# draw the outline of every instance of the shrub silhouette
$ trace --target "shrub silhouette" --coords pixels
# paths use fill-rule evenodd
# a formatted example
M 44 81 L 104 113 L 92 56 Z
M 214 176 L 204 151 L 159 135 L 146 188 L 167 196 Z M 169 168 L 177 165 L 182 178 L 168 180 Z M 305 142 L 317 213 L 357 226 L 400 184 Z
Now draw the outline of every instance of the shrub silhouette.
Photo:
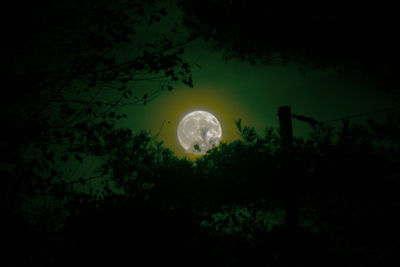
M 399 186 L 397 160 L 375 141 L 385 139 L 390 143 L 395 135 L 381 135 L 379 129 L 387 129 L 384 124 L 373 123 L 369 126 L 344 123 L 342 128 L 337 130 L 319 125 L 307 139 L 295 138 L 292 152 L 289 156 L 290 170 L 284 170 L 283 157 L 289 157 L 281 152 L 279 132 L 267 128 L 264 136 L 257 135 L 252 127 L 242 126 L 239 120 L 236 125 L 243 138 L 229 143 L 222 143 L 194 161 L 180 159 L 145 132 L 136 133 L 111 126 L 106 130 L 98 133 L 98 142 L 93 142 L 87 147 L 88 153 L 99 158 L 102 163 L 99 170 L 105 182 L 97 193 L 70 192 L 61 209 L 68 213 L 63 222 L 60 239 L 66 244 L 79 244 L 50 249 L 51 240 L 39 244 L 59 261 L 59 250 L 69 251 L 75 260 L 89 261 L 100 253 L 99 261 L 128 261 L 135 257 L 145 260 L 148 255 L 148 264 L 157 264 L 157 260 L 150 255 L 163 255 L 161 262 L 177 262 L 183 265 L 222 264 L 239 265 L 254 264 L 261 259 L 268 265 L 287 265 L 289 258 L 312 265 L 327 264 L 326 257 L 335 257 L 331 264 L 347 262 L 361 266 L 370 262 L 377 263 L 392 260 L 399 234 L 397 216 L 399 199 L 397 193 Z M 294 192 L 299 215 L 299 232 L 294 236 L 285 227 L 285 211 L 288 194 Z M 372 256 L 371 251 L 379 251 L 378 255 Z M 275 214 L 283 214 L 280 220 Z
M 391 168 L 391 162 L 375 148 L 367 128 L 360 125 L 345 124 L 336 134 L 332 129 L 319 129 L 308 139 L 295 139 L 291 157 L 292 171 L 283 173 L 296 176 L 290 180 L 281 175 L 282 170 L 279 135 L 269 128 L 263 137 L 246 133 L 253 133 L 254 129 L 247 127 L 240 129 L 243 139 L 221 144 L 194 162 L 177 158 L 169 151 L 153 140 L 144 132 L 137 134 L 122 129 L 116 130 L 96 152 L 104 161 L 103 171 L 120 187 L 124 188 L 123 193 L 118 194 L 109 186 L 101 198 L 84 194 L 76 194 L 66 205 L 72 215 L 68 219 L 62 232 L 69 233 L 92 250 L 81 248 L 92 256 L 102 250 L 110 252 L 133 250 L 129 255 L 144 255 L 161 253 L 171 261 L 175 258 L 183 259 L 184 253 L 194 265 L 204 263 L 243 265 L 254 263 L 260 258 L 273 265 L 285 264 L 289 253 L 298 260 L 317 265 L 327 260 L 323 257 L 336 257 L 332 264 L 339 264 L 347 261 L 361 265 L 370 261 L 378 262 L 378 258 L 369 256 L 370 251 L 377 250 L 384 254 L 387 249 L 395 249 L 395 243 L 386 243 L 382 234 L 392 237 L 393 242 L 398 235 L 396 213 L 399 200 L 397 196 L 398 183 L 396 170 Z M 266 223 L 256 227 L 250 221 L 255 221 L 271 211 L 284 211 L 289 181 L 297 180 L 295 193 L 300 216 L 300 233 L 295 237 L 287 234 L 282 221 L 269 230 Z M 225 214 L 223 219 L 212 219 L 216 213 Z M 294 243 L 297 253 L 293 253 L 287 243 Z M 250 215 L 236 215 L 246 211 Z M 207 222 L 209 227 L 200 227 Z

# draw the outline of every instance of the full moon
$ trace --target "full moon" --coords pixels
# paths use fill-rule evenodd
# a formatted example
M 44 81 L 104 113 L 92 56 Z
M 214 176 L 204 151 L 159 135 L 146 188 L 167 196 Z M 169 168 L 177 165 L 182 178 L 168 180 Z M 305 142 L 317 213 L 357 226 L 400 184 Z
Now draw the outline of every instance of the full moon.
M 213 147 L 219 144 L 222 135 L 222 131 L 221 126 L 219 122 L 215 116 L 208 112 L 204 111 L 194 111 L 186 115 L 185 115 L 179 123 L 177 130 L 177 135 L 179 142 L 184 149 L 188 152 L 195 154 L 204 154 Z

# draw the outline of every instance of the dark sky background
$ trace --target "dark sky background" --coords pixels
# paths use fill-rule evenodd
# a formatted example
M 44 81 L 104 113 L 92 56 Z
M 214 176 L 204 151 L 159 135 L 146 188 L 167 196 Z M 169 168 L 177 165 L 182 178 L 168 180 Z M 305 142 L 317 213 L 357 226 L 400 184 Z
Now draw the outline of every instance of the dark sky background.
M 387 266 L 393 256 L 399 261 L 399 180 L 398 115 L 385 123 L 361 127 L 344 127 L 338 134 L 325 136 L 325 131 L 317 132 L 313 141 L 291 145 L 292 139 L 283 126 L 281 138 L 255 139 L 251 132 L 242 131 L 244 141 L 232 143 L 201 158 L 184 152 L 177 139 L 177 126 L 184 115 L 196 110 L 205 110 L 216 116 L 222 125 L 222 141 L 229 143 L 242 137 L 234 122 L 241 118 L 243 126 L 253 127 L 260 136 L 267 127 L 279 131 L 278 108 L 289 105 L 293 114 L 311 118 L 340 130 L 343 121 L 349 118 L 351 123 L 360 123 L 370 119 L 381 121 L 400 109 L 399 97 L 400 47 L 396 9 L 388 13 L 371 4 L 361 6 L 321 1 L 317 5 L 299 2 L 294 6 L 282 1 L 220 0 L 71 0 L 8 2 L 0 23 L 0 28 L 7 38 L 1 42 L 0 71 L 4 85 L 0 99 L 2 131 L 0 174 L 5 177 L 0 203 L 6 210 L 7 229 L 26 230 L 36 235 L 12 243 L 13 261 L 30 251 L 26 259 L 69 260 L 68 264 L 107 257 L 115 264 L 123 254 L 131 262 L 135 244 L 165 264 L 165 257 L 157 251 L 180 256 L 173 244 L 189 243 L 187 250 L 206 262 L 208 257 L 220 265 L 232 266 L 245 260 L 243 251 L 279 265 L 289 259 L 317 258 L 319 266 L 341 261 L 356 266 Z M 292 118 L 294 137 L 308 138 L 313 129 L 308 123 Z M 38 240 L 36 233 L 54 229 L 62 229 L 67 238 Z M 201 228 L 210 219 L 215 221 L 205 233 Z M 155 140 L 162 141 L 168 150 L 156 145 Z M 228 234 L 226 238 L 218 233 L 225 228 Z M 228 229 L 240 225 L 236 233 Z M 247 216 L 239 215 L 240 210 L 247 211 Z M 65 248 L 66 254 L 57 253 Z
M 190 111 L 198 109 L 208 110 L 220 120 L 223 130 L 223 140 L 229 142 L 239 137 L 234 124 L 235 120 L 241 118 L 246 125 L 255 127 L 258 133 L 262 134 L 265 127 L 278 128 L 277 110 L 279 106 L 290 105 L 293 114 L 308 116 L 320 121 L 325 121 L 388 108 L 399 105 L 393 99 L 392 95 L 376 89 L 374 79 L 367 75 L 360 74 L 357 69 L 348 68 L 340 74 L 331 69 L 309 68 L 304 75 L 295 64 L 280 65 L 262 64 L 253 64 L 235 59 L 225 60 L 223 52 L 212 50 L 212 43 L 206 43 L 200 38 L 185 47 L 185 57 L 192 65 L 194 88 L 190 88 L 177 82 L 172 92 L 165 91 L 157 98 L 146 105 L 124 107 L 121 111 L 126 112 L 129 117 L 120 124 L 136 131 L 143 130 L 150 131 L 152 135 L 159 134 L 159 139 L 180 156 L 185 155 L 176 139 L 176 127 L 182 117 Z M 27 36 L 33 36 L 33 44 L 38 43 L 38 53 L 22 50 L 12 59 L 18 68 L 30 68 L 30 62 L 48 64 L 51 68 L 63 66 L 59 61 L 65 57 L 65 53 L 59 53 L 56 45 L 46 46 L 47 33 L 43 29 L 38 33 L 29 28 L 31 18 L 38 21 L 40 12 L 51 14 L 54 4 L 33 5 L 21 11 L 20 18 L 27 18 L 20 28 Z M 132 47 L 119 47 L 114 52 L 117 58 L 122 59 L 143 52 L 140 41 L 145 42 L 169 33 L 172 28 L 176 27 L 182 37 L 189 32 L 181 25 L 185 16 L 176 6 L 174 1 L 166 1 L 162 3 L 167 9 L 167 17 L 162 19 L 160 23 L 137 29 L 137 38 Z M 294 136 L 305 136 L 310 130 L 309 125 L 293 120 Z M 144 82 L 134 84 L 134 89 L 138 92 L 157 89 L 161 84 L 154 82 Z M 83 3 L 61 1 L 56 5 L 74 7 L 73 12 L 81 11 L 83 18 L 89 10 L 85 10 Z M 62 40 L 69 40 L 69 32 L 56 32 Z M 39 15 L 30 15 L 29 8 L 36 10 Z M 18 33 L 16 29 L 11 28 L 10 33 Z M 46 25 L 46 20 L 43 16 L 43 24 Z M 19 42 L 22 48 L 25 43 Z M 12 21 L 12 15 L 7 16 Z M 267 31 L 261 34 L 269 35 Z M 336 122 L 334 126 L 341 125 Z M 179 39 L 179 33 L 175 38 Z
M 180 119 L 189 111 L 200 109 L 210 111 L 220 120 L 223 130 L 223 140 L 228 142 L 239 138 L 234 122 L 238 118 L 243 119 L 243 124 L 255 127 L 258 133 L 262 134 L 266 127 L 278 128 L 278 122 L 277 111 L 279 106 L 290 105 L 293 114 L 308 116 L 320 121 L 324 121 L 351 116 L 357 114 L 370 112 L 396 106 L 396 102 L 390 94 L 377 90 L 372 78 L 351 70 L 341 73 L 332 70 L 308 69 L 304 75 L 300 70 L 298 65 L 292 64 L 285 65 L 253 64 L 235 59 L 225 60 L 223 53 L 213 50 L 211 44 L 201 40 L 197 40 L 185 48 L 185 56 L 193 65 L 193 71 L 194 89 L 178 84 L 172 92 L 164 92 L 156 99 L 144 106 L 132 106 L 125 109 L 129 116 L 127 120 L 122 125 L 137 130 L 143 129 L 150 131 L 152 135 L 159 134 L 159 140 L 164 141 L 165 145 L 180 156 L 185 154 L 179 145 L 176 136 L 176 129 Z M 162 31 L 180 20 L 182 15 L 177 9 L 169 6 L 169 15 L 154 32 Z M 293 130 L 295 136 L 305 136 L 310 131 L 310 127 L 306 123 L 293 120 Z M 351 120 L 358 121 L 372 116 L 366 116 Z M 385 113 L 378 113 L 374 118 L 382 117 Z M 340 126 L 340 122 L 334 122 L 332 126 Z M 144 87 L 149 86 L 148 82 Z

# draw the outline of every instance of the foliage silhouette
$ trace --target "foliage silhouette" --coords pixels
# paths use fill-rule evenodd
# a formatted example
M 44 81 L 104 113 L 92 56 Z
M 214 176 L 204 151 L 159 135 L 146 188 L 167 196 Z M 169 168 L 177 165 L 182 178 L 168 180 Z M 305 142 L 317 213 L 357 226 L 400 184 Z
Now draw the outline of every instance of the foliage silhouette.
M 399 235 L 397 214 L 400 201 L 397 193 L 399 188 L 398 158 L 389 157 L 392 147 L 381 147 L 379 142 L 386 138 L 399 138 L 388 134 L 386 124 L 373 122 L 368 125 L 357 125 L 344 122 L 342 128 L 337 130 L 320 125 L 307 139 L 295 138 L 291 158 L 291 172 L 284 171 L 279 133 L 268 128 L 263 136 L 257 135 L 252 127 L 242 126 L 238 119 L 236 123 L 242 139 L 227 143 L 222 143 L 197 160 L 178 159 L 174 154 L 144 132 L 136 133 L 110 125 L 107 131 L 98 132 L 98 141 L 88 145 L 88 152 L 100 158 L 102 162 L 99 172 L 106 180 L 99 194 L 73 192 L 65 202 L 62 209 L 68 211 L 60 232 L 64 244 L 76 243 L 81 245 L 75 248 L 63 247 L 58 249 L 71 251 L 74 260 L 88 261 L 100 253 L 99 261 L 130 261 L 133 254 L 141 260 L 152 254 L 163 255 L 160 262 L 175 262 L 179 265 L 221 264 L 230 266 L 253 265 L 259 260 L 274 266 L 290 265 L 289 260 L 316 266 L 322 263 L 326 265 L 349 264 L 360 266 L 367 264 L 385 264 L 396 259 L 393 251 L 398 251 L 397 243 Z M 279 214 L 283 214 L 289 186 L 295 186 L 297 205 L 300 217 L 300 230 L 295 237 L 285 229 L 285 220 L 279 219 Z M 149 265 L 160 263 L 154 258 L 147 259 Z M 47 250 L 51 241 L 40 244 Z M 326 258 L 335 258 L 331 263 L 326 262 Z M 50 254 L 56 259 L 56 249 Z M 289 180 L 284 175 L 295 175 Z M 391 117 L 389 124 L 398 119 Z M 286 181 L 297 181 L 291 185 Z
M 160 23 L 167 14 L 162 1 L 95 1 L 89 0 L 76 2 L 64 1 L 53 3 L 28 4 L 21 10 L 17 3 L 8 3 L 3 23 L 5 31 L 10 34 L 9 42 L 5 43 L 8 52 L 2 54 L 2 61 L 9 63 L 2 66 L 2 73 L 5 86 L 2 96 L 0 122 L 6 126 L 2 132 L 1 150 L 2 172 L 6 178 L 6 185 L 2 191 L 5 196 L 2 206 L 6 206 L 10 214 L 15 214 L 23 202 L 29 202 L 38 195 L 52 194 L 62 201 L 74 185 L 68 179 L 67 169 L 86 162 L 88 150 L 95 150 L 102 137 L 120 120 L 128 117 L 117 109 L 122 106 L 146 104 L 159 96 L 162 91 L 171 91 L 177 81 L 193 87 L 190 64 L 182 58 L 185 46 L 194 39 L 189 36 L 183 36 L 167 31 L 146 38 L 139 32 L 149 30 L 152 26 Z M 154 86 L 146 84 L 145 90 L 141 89 L 141 82 L 155 82 Z M 122 49 L 129 49 L 130 53 L 120 56 Z
M 254 63 L 283 64 L 296 63 L 302 73 L 314 68 L 321 69 L 331 68 L 341 72 L 351 72 L 358 71 L 376 79 L 381 89 L 398 93 L 398 80 L 397 76 L 399 59 L 398 42 L 395 36 L 399 21 L 392 7 L 384 5 L 372 5 L 366 4 L 361 7 L 354 3 L 341 4 L 331 1 L 323 4 L 313 3 L 290 3 L 275 1 L 266 2 L 238 0 L 240 1 L 216 1 L 212 0 L 204 1 L 179 1 L 181 7 L 184 12 L 185 24 L 193 33 L 212 43 L 216 50 L 224 52 L 227 59 L 239 59 Z
M 173 263 L 177 265 L 194 266 L 198 265 L 251 266 L 261 260 L 265 265 L 288 266 L 291 259 L 298 265 L 388 266 L 390 262 L 399 261 L 399 181 L 399 116 L 393 116 L 381 123 L 372 121 L 367 125 L 345 123 L 339 130 L 316 124 L 308 139 L 295 138 L 291 155 L 283 153 L 280 132 L 268 128 L 263 136 L 258 135 L 254 128 L 242 125 L 241 119 L 235 122 L 242 139 L 218 145 L 196 161 L 178 158 L 147 132 L 134 133 L 130 130 L 116 127 L 116 122 L 124 117 L 116 108 L 124 103 L 144 104 L 156 97 L 161 90 L 131 91 L 130 81 L 155 80 L 160 74 L 165 80 L 163 85 L 171 91 L 173 82 L 180 80 L 191 87 L 190 65 L 181 58 L 184 44 L 194 38 L 175 43 L 167 36 L 162 36 L 161 41 L 149 42 L 127 61 L 118 62 L 109 52 L 117 45 L 130 42 L 136 35 L 135 28 L 141 22 L 152 25 L 162 19 L 166 11 L 157 7 L 157 1 L 122 1 L 115 5 L 108 1 L 88 1 L 94 14 L 86 17 L 85 9 L 71 17 L 71 13 L 55 12 L 52 17 L 42 16 L 48 29 L 34 23 L 29 26 L 33 35 L 20 35 L 30 52 L 36 50 L 34 36 L 51 36 L 53 26 L 72 35 L 59 49 L 70 48 L 73 59 L 60 57 L 67 63 L 50 70 L 37 66 L 37 71 L 25 71 L 26 77 L 14 69 L 4 69 L 15 98 L 5 98 L 1 121 L 6 127 L 2 133 L 0 175 L 4 177 L 1 189 L 1 206 L 4 211 L 5 230 L 24 235 L 23 239 L 9 243 L 9 255 L 17 265 L 71 265 L 77 262 L 122 265 L 127 262 L 134 264 L 144 259 L 150 265 Z M 68 180 L 64 167 L 85 164 L 90 156 L 100 162 L 96 175 L 88 177 L 77 175 Z M 286 200 L 294 193 L 299 215 L 299 231 L 294 237 L 286 226 Z M 118 94 L 114 101 L 106 102 L 99 95 L 109 89 Z M 26 25 L 41 7 L 31 7 L 31 17 L 23 17 Z M 290 47 L 272 43 L 272 48 L 290 52 Z M 4 27 L 10 32 L 18 27 L 9 23 Z M 292 51 L 300 61 L 302 51 Z M 2 55 L 9 62 L 14 53 Z M 130 13 L 138 16 L 132 22 Z M 321 57 L 323 65 L 330 63 Z M 20 44 L 16 38 L 14 44 Z

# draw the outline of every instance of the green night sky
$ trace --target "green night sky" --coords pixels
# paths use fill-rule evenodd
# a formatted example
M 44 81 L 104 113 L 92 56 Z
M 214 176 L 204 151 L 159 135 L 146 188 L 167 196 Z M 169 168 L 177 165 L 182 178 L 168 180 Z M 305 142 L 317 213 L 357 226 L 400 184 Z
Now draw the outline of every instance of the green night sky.
M 193 68 L 194 89 L 180 84 L 171 92 L 164 92 L 156 99 L 144 106 L 137 106 L 125 108 L 130 117 L 122 124 L 133 129 L 145 129 L 156 135 L 162 128 L 159 139 L 164 141 L 166 146 L 170 148 L 179 155 L 183 155 L 176 138 L 176 127 L 182 117 L 190 111 L 198 109 L 207 110 L 216 115 L 223 126 L 223 140 L 228 142 L 239 138 L 234 121 L 241 117 L 244 124 L 255 128 L 260 135 L 266 127 L 278 128 L 278 122 L 277 111 L 279 106 L 290 105 L 293 114 L 308 116 L 320 121 L 325 121 L 378 110 L 397 105 L 391 96 L 386 93 L 377 90 L 367 77 L 351 73 L 339 74 L 332 70 L 310 70 L 304 76 L 295 65 L 279 66 L 254 65 L 236 60 L 224 60 L 222 54 L 214 51 L 205 43 L 198 41 L 187 48 L 186 57 L 197 65 Z M 309 132 L 310 128 L 308 124 L 293 120 L 293 132 L 295 136 L 304 136 Z M 340 126 L 340 123 L 330 123 L 334 126 Z
M 19 234 L 5 241 L 10 259 L 17 266 L 70 266 L 78 263 L 151 266 L 260 266 L 260 261 L 269 266 L 391 266 L 400 266 L 399 196 L 400 184 L 400 78 L 399 20 L 397 10 L 365 3 L 361 6 L 321 1 L 317 4 L 237 0 L 66 0 L 62 1 L 15 2 L 8 1 L 0 23 L 6 37 L 2 42 L 0 74 L 5 85 L 1 97 L 0 176 L 5 178 L 0 187 L 0 206 L 4 211 L 5 231 Z M 186 147 L 193 146 L 195 155 L 184 150 L 177 139 L 177 129 L 182 117 L 195 110 L 209 111 L 219 120 L 222 130 L 221 146 L 204 153 L 198 147 L 211 147 L 220 128 L 206 115 L 197 114 L 196 122 L 180 130 Z M 292 116 L 281 111 L 284 106 L 290 107 Z
M 192 66 L 194 88 L 190 88 L 181 84 L 177 83 L 172 92 L 165 91 L 157 98 L 144 106 L 132 106 L 121 109 L 130 116 L 121 124 L 136 131 L 141 130 L 149 131 L 153 135 L 159 134 L 159 139 L 179 156 L 185 155 L 176 138 L 176 128 L 181 118 L 190 111 L 201 109 L 209 111 L 217 117 L 222 125 L 223 131 L 223 140 L 227 142 L 234 140 L 239 137 L 234 124 L 235 120 L 241 118 L 244 124 L 255 128 L 260 135 L 266 127 L 279 128 L 277 113 L 278 107 L 287 105 L 291 107 L 293 114 L 307 116 L 322 122 L 393 107 L 397 104 L 390 93 L 386 93 L 376 89 L 376 84 L 372 78 L 361 74 L 353 69 L 348 69 L 341 74 L 331 69 L 323 70 L 309 67 L 304 75 L 300 70 L 298 65 L 292 64 L 280 65 L 254 64 L 234 59 L 225 60 L 223 52 L 218 52 L 212 49 L 211 44 L 200 40 L 196 40 L 185 47 L 184 57 Z M 166 32 L 174 27 L 179 27 L 183 16 L 182 12 L 175 7 L 174 2 L 170 1 L 165 6 L 169 13 L 160 23 L 138 31 L 138 35 L 144 42 Z M 306 136 L 310 129 L 307 124 L 293 120 L 293 135 L 298 136 Z M 152 81 L 134 85 L 139 90 L 160 86 Z M 134 52 L 128 48 L 116 53 L 117 57 L 123 57 Z M 372 116 L 366 116 L 351 120 L 355 122 Z M 386 113 L 381 113 L 371 118 L 378 118 Z M 334 122 L 331 126 L 340 126 L 340 122 Z M 186 31 L 180 28 L 180 34 L 184 35 Z
M 331 69 L 306 68 L 306 74 L 302 73 L 297 64 L 252 64 L 234 59 L 224 60 L 224 52 L 218 52 L 212 49 L 212 44 L 199 39 L 185 46 L 184 58 L 192 65 L 194 89 L 177 82 L 171 92 L 165 90 L 156 98 L 143 107 L 133 105 L 119 109 L 129 117 L 119 125 L 136 131 L 147 130 L 153 135 L 160 134 L 158 139 L 180 156 L 185 155 L 177 142 L 176 129 L 180 119 L 188 112 L 198 109 L 208 110 L 218 118 L 223 127 L 223 140 L 229 142 L 239 137 L 234 124 L 235 120 L 241 118 L 244 124 L 255 128 L 260 135 L 266 127 L 278 128 L 277 109 L 281 106 L 290 106 L 293 114 L 307 116 L 322 122 L 397 106 L 391 94 L 376 89 L 374 80 L 370 77 L 359 73 L 353 69 L 348 69 L 340 74 Z M 175 5 L 175 1 L 162 1 L 160 7 L 165 7 L 168 15 L 157 24 L 136 28 L 135 46 L 120 46 L 111 53 L 118 59 L 123 60 L 127 57 L 141 54 L 144 43 L 155 40 L 175 29 L 179 32 L 171 37 L 178 40 L 187 34 L 187 29 L 182 27 L 183 13 Z M 35 64 L 39 62 L 56 69 L 60 67 L 59 62 L 66 57 L 58 53 L 56 46 L 49 50 L 42 39 L 39 44 L 46 50 L 33 54 L 20 56 L 15 59 L 17 69 L 24 68 L 23 64 L 17 64 L 31 57 Z M 132 84 L 137 95 L 156 90 L 161 84 L 153 81 Z M 293 120 L 293 132 L 295 136 L 305 136 L 311 128 L 304 123 Z M 115 99 L 115 95 L 104 94 L 101 98 L 106 101 Z M 71 4 L 60 4 L 60 7 L 67 7 Z M 333 126 L 341 125 L 333 122 Z M 84 9 L 85 5 L 78 7 Z M 41 56 L 44 52 L 47 56 Z

